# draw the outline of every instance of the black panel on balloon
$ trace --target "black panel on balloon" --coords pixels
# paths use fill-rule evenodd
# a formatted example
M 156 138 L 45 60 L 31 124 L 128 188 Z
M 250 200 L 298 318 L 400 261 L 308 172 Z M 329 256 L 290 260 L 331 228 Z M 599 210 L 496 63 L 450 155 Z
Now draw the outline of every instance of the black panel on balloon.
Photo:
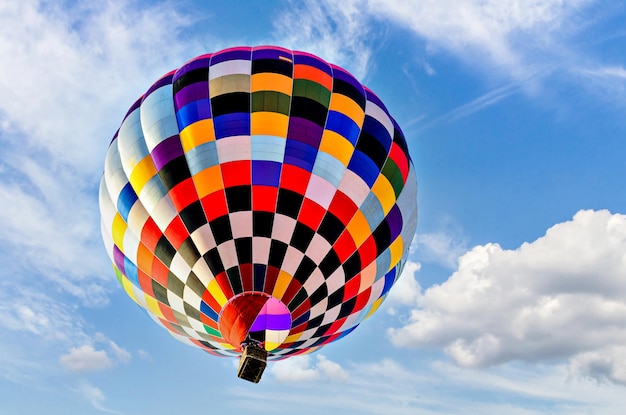
M 291 62 L 285 60 L 279 59 L 253 59 L 252 62 L 252 74 L 268 72 L 284 75 L 291 78 L 293 66 Z
M 270 253 L 269 258 L 268 265 L 275 267 L 279 269 L 281 268 L 288 246 L 288 245 L 280 241 L 276 240 L 272 240 L 270 247 Z
M 185 285 L 181 280 L 170 271 L 169 273 L 168 271 L 167 289 L 175 294 L 179 297 L 182 298 Z
M 308 294 L 304 288 L 301 288 L 296 295 L 291 301 L 288 305 L 288 308 L 292 311 L 296 309 L 299 306 L 308 298 Z
M 186 282 L 187 287 L 189 288 L 197 295 L 198 295 L 201 299 L 204 294 L 206 289 L 205 285 L 200 281 L 194 272 L 191 272 L 188 276 Z
M 233 92 L 231 93 L 223 94 L 213 98 L 211 100 L 212 113 L 213 117 L 217 117 L 221 115 L 233 113 L 250 113 L 250 94 L 245 92 Z
M 209 68 L 199 68 L 194 70 L 186 72 L 179 77 L 173 84 L 173 93 L 174 95 L 180 91 L 183 87 L 199 82 L 208 82 Z
M 312 336 L 314 338 L 323 336 L 328 330 L 331 326 L 333 324 L 326 324 L 322 326 L 321 326 L 316 330 Z
M 328 305 L 327 307 L 329 310 L 342 303 L 343 301 L 344 293 L 344 289 L 345 288 L 341 287 L 339 289 L 328 296 Z
M 198 200 L 193 202 L 186 207 L 180 211 L 179 215 L 181 218 L 185 226 L 190 234 L 192 233 L 207 222 L 203 208 L 200 201 Z
M 252 222 L 253 220 L 253 236 L 271 237 L 273 225 L 274 217 L 274 213 L 261 211 L 253 211 L 252 216 L 253 214 Z
M 391 241 L 391 233 L 388 225 L 386 221 L 383 221 L 375 230 L 372 235 L 376 244 L 377 251 L 377 255 L 379 255 L 390 245 Z
M 337 319 L 344 317 L 346 317 L 351 314 L 356 304 L 356 297 L 354 297 L 344 302 L 341 306 L 341 308 L 338 316 Z
M 328 293 L 327 287 L 326 284 L 322 284 L 317 290 L 310 295 L 309 299 L 311 303 L 311 307 L 317 304 L 327 297 Z
M 286 189 L 281 188 L 278 192 L 278 199 L 276 212 L 290 217 L 297 220 L 298 215 L 304 196 L 296 192 Z
M 315 232 L 311 228 L 305 225 L 300 222 L 297 222 L 291 239 L 290 244 L 300 251 L 305 253 L 315 234 Z
M 200 319 L 200 313 L 198 309 L 192 306 L 186 302 L 183 303 L 183 308 L 185 313 L 189 318 L 194 319 L 198 321 L 202 321 Z
M 235 294 L 243 292 L 243 288 L 239 268 L 236 266 L 231 268 L 226 271 L 229 282 L 232 289 Z
M 234 186 L 232 187 L 225 188 L 225 193 L 229 212 L 246 211 L 250 211 L 252 207 L 251 196 L 251 186 Z
M 355 87 L 351 84 L 347 82 L 340 79 L 335 78 L 333 81 L 333 93 L 339 93 L 348 97 L 355 101 L 364 111 L 365 107 L 366 99 L 362 92 Z
M 158 174 L 167 190 L 171 189 L 178 184 L 191 177 L 186 158 L 183 155 L 170 161 L 159 170 Z
M 169 266 L 176 252 L 174 248 L 164 235 L 162 235 L 156 245 L 154 252 L 155 255 L 164 265 Z
M 241 238 L 235 239 L 235 247 L 239 264 L 248 264 L 252 263 L 252 237 L 247 237 L 245 238 Z
M 152 289 L 155 295 L 155 298 L 160 302 L 164 304 L 169 305 L 169 303 L 167 297 L 167 289 L 160 284 L 156 281 L 152 279 Z
M 213 248 L 203 255 L 204 258 L 213 276 L 216 276 L 225 270 L 219 252 L 217 248 Z
M 365 154 L 376 164 L 379 169 L 383 169 L 382 168 L 387 158 L 388 154 L 387 150 L 384 147 L 379 141 L 368 133 L 364 131 L 362 131 L 357 142 L 356 149 L 359 150 Z
M 313 260 L 306 256 L 304 256 L 293 277 L 297 280 L 302 284 L 304 284 L 316 267 L 316 265 Z
M 211 228 L 216 244 L 219 245 L 226 241 L 233 239 L 232 232 L 228 215 L 224 215 L 213 220 L 210 223 Z
M 341 263 L 337 255 L 334 250 L 331 250 L 319 264 L 319 268 L 326 279 L 330 276 L 336 269 L 340 267 Z
M 309 120 L 322 127 L 324 127 L 327 117 L 328 109 L 318 102 L 308 98 L 297 96 L 293 96 L 292 101 L 290 115 L 292 117 L 297 117 Z
M 307 325 L 307 329 L 319 327 L 323 320 L 324 316 L 323 314 L 321 315 L 316 317 L 310 320 L 309 321 Z
M 181 245 L 178 249 L 178 253 L 185 261 L 188 265 L 193 266 L 201 256 L 196 247 L 191 237 L 188 237 Z
M 356 252 L 347 259 L 342 266 L 344 270 L 346 282 L 352 278 L 358 274 L 361 270 L 362 264 L 358 252 Z
M 331 245 L 335 243 L 337 239 L 344 230 L 345 226 L 340 220 L 329 212 L 327 212 L 324 217 L 317 232 L 328 241 Z

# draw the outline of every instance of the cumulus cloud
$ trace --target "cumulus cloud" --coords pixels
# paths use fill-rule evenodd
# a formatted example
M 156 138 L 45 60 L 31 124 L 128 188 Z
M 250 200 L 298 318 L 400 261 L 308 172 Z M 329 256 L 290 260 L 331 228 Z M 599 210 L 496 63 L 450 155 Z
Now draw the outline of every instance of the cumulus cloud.
M 518 360 L 534 362 L 568 359 L 573 373 L 621 382 L 623 371 L 622 346 L 626 340 L 626 215 L 591 210 L 579 212 L 569 221 L 555 225 L 542 237 L 515 250 L 504 250 L 495 243 L 475 247 L 460 258 L 458 268 L 446 282 L 428 288 L 419 299 L 419 307 L 413 310 L 408 325 L 388 330 L 392 341 L 396 346 L 417 347 L 442 347 L 457 364 L 470 367 L 482 367 Z
M 405 265 L 402 273 L 391 289 L 385 301 L 385 306 L 390 306 L 389 311 L 392 315 L 396 313 L 395 307 L 400 306 L 416 306 L 421 293 L 421 287 L 416 278 L 416 274 L 421 268 L 421 264 L 413 261 L 408 260 Z
M 116 364 L 126 364 L 130 363 L 132 357 L 131 353 L 116 344 L 101 333 L 97 333 L 94 337 L 95 344 L 102 343 L 106 346 L 102 349 L 97 349 L 91 344 L 84 344 L 78 347 L 72 347 L 67 354 L 59 356 L 59 363 L 67 370 L 71 372 L 86 372 L 106 370 L 111 368 Z
M 98 371 L 111 368 L 112 366 L 112 362 L 105 350 L 97 350 L 91 345 L 84 345 L 79 347 L 70 349 L 69 353 L 61 356 L 59 360 L 62 366 L 71 372 L 83 372 Z
M 276 362 L 270 365 L 270 371 L 276 380 L 283 382 L 300 382 L 321 379 L 344 381 L 349 378 L 348 372 L 335 362 L 331 361 L 322 355 L 317 355 L 315 359 L 308 355 L 298 356 Z

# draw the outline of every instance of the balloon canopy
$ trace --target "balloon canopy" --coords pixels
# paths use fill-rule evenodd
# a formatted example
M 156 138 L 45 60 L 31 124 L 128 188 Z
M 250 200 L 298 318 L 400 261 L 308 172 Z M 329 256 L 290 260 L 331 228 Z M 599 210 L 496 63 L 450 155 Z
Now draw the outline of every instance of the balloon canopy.
M 309 352 L 347 335 L 378 308 L 400 274 L 416 228 L 417 214 L 416 198 L 417 184 L 404 135 L 379 98 L 343 69 L 307 53 L 265 46 L 232 48 L 197 57 L 154 83 L 129 110 L 108 148 L 100 190 L 102 233 L 118 279 L 127 294 L 174 337 L 216 355 L 241 356 L 244 343 L 254 341 L 274 359 Z

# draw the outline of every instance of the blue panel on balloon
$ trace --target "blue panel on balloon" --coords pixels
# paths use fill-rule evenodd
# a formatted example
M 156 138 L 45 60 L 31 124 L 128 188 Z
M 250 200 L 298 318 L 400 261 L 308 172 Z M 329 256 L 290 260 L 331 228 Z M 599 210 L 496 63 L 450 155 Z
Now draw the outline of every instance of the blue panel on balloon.
M 391 288 L 394 282 L 395 282 L 396 274 L 397 267 L 395 267 L 389 271 L 385 276 L 385 284 L 382 292 L 381 297 L 387 294 L 387 293 Z
M 318 151 L 317 149 L 299 141 L 288 139 L 286 145 L 284 163 L 291 164 L 300 167 L 310 172 L 312 171 Z
M 276 162 L 253 160 L 252 163 L 252 185 L 264 185 L 276 187 L 279 186 L 281 170 L 281 164 Z
M 138 271 L 137 266 L 130 261 L 127 257 L 124 257 L 124 268 L 125 276 L 137 287 L 139 287 L 138 275 Z
M 219 139 L 232 136 L 239 136 L 250 135 L 250 113 L 232 113 L 228 114 L 224 114 L 214 118 L 214 127 L 216 139 Z
M 355 145 L 357 140 L 360 133 L 360 130 L 358 126 L 352 119 L 345 115 L 341 113 L 334 111 L 329 111 L 327 120 L 326 125 L 326 129 L 333 131 L 348 139 L 349 142 Z
M 201 301 L 200 306 L 200 311 L 205 315 L 211 319 L 215 321 L 219 320 L 218 319 L 218 316 L 216 312 L 209 307 L 204 301 Z
M 359 150 L 355 150 L 351 159 L 348 165 L 348 169 L 354 172 L 364 180 L 368 185 L 371 188 L 374 184 L 380 173 L 380 171 L 375 163 L 366 155 Z
M 122 190 L 117 201 L 117 209 L 120 214 L 126 223 L 128 221 L 128 216 L 131 209 L 137 200 L 138 198 L 131 184 L 127 183 Z
M 176 113 L 177 122 L 180 130 L 182 130 L 191 124 L 203 119 L 211 119 L 211 109 L 209 100 L 197 100 L 199 101 L 194 101 L 180 108 Z
M 292 327 L 297 327 L 302 324 L 307 322 L 310 316 L 310 310 L 307 310 L 305 313 L 298 318 L 292 323 Z

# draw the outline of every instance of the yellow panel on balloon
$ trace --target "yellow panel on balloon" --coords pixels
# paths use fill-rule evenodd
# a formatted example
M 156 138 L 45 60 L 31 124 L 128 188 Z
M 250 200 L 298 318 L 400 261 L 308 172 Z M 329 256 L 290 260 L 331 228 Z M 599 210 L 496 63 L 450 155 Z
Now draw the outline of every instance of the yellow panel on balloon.
M 336 132 L 329 130 L 324 130 L 324 131 L 320 145 L 319 150 L 331 155 L 341 162 L 344 166 L 348 166 L 350 160 L 354 151 L 354 146 L 345 138 Z
M 381 174 L 378 177 L 372 188 L 372 191 L 378 199 L 383 209 L 385 216 L 392 209 L 396 201 L 394 189 L 389 181 L 385 176 Z
M 289 117 L 280 113 L 261 111 L 251 113 L 251 135 L 265 135 L 281 137 L 286 137 L 287 135 L 289 121 Z
M 329 110 L 333 110 L 343 114 L 347 116 L 353 120 L 359 126 L 363 124 L 364 119 L 365 115 L 364 110 L 355 102 L 351 99 L 344 95 L 337 93 L 333 93 L 331 98 Z
M 202 198 L 210 194 L 223 188 L 223 180 L 220 166 L 216 165 L 207 168 L 199 172 L 192 177 L 196 188 L 197 193 L 199 198 Z
M 215 141 L 214 127 L 212 119 L 202 119 L 188 126 L 179 133 L 182 146 L 185 153 L 198 146 L 207 142 Z
M 138 163 L 132 171 L 129 180 L 136 194 L 139 194 L 147 182 L 153 177 L 157 174 L 155 166 L 153 161 L 150 155 L 147 155 Z
M 273 91 L 280 92 L 289 96 L 292 96 L 292 79 L 283 75 L 272 73 L 258 73 L 251 76 L 251 92 L 264 91 Z

